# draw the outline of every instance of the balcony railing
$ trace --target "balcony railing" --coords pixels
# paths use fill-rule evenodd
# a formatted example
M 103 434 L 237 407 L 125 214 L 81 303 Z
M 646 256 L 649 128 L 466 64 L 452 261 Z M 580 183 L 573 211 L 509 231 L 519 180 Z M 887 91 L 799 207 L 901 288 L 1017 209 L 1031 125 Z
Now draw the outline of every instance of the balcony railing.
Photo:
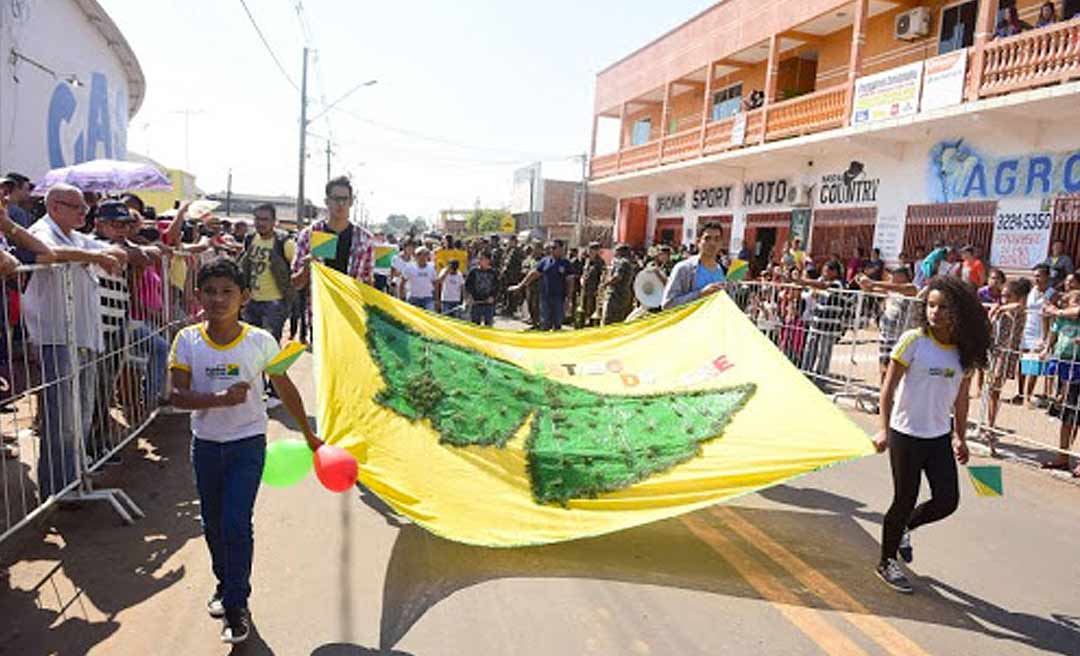
M 988 43 L 985 47 L 979 90 L 980 97 L 995 95 L 1066 81 L 1080 76 L 1080 22 L 1070 21 L 1052 25 Z
M 766 139 L 771 140 L 812 133 L 840 127 L 844 124 L 847 98 L 850 86 L 843 84 L 789 100 L 773 104 L 767 108 L 767 118 Z
M 662 162 L 666 164 L 694 158 L 700 155 L 701 126 L 695 126 L 665 137 L 664 136 L 661 156 Z

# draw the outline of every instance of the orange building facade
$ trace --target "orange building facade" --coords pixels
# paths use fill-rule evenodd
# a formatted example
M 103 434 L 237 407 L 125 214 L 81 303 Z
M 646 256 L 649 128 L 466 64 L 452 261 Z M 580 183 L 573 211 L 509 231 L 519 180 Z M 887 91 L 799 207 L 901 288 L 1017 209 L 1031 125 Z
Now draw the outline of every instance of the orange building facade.
M 1052 232 L 1080 250 L 1075 207 L 1080 189 L 1080 130 L 1073 119 L 1080 105 L 1080 0 L 1057 0 L 1051 3 L 1055 20 L 1039 27 L 1043 0 L 729 0 L 719 3 L 600 72 L 596 79 L 591 170 L 592 189 L 619 199 L 616 237 L 634 244 L 692 242 L 701 223 L 713 220 L 731 228 L 731 249 L 749 249 L 764 260 L 795 232 L 812 244 L 816 256 L 884 244 L 894 258 L 940 239 L 970 241 L 991 255 L 999 213 L 1050 213 Z M 598 152 L 601 132 L 613 137 L 606 152 Z M 1003 227 L 1000 242 L 1010 248 L 1012 235 Z M 1006 264 L 1023 258 L 1002 256 Z

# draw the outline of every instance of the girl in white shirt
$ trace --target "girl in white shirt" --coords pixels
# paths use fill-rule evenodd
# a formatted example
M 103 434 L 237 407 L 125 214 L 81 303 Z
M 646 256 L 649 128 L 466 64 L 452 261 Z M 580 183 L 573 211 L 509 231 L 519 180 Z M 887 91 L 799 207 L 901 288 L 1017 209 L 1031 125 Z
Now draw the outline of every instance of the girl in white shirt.
M 893 502 L 884 519 L 881 556 L 876 572 L 887 585 L 900 592 L 911 593 L 913 589 L 896 559 L 897 553 L 909 564 L 913 559 L 909 532 L 922 525 L 941 520 L 953 513 L 959 502 L 957 463 L 967 464 L 966 431 L 971 373 L 987 366 L 992 334 L 988 317 L 975 292 L 959 279 L 949 276 L 937 276 L 929 280 L 925 290 L 925 311 L 918 314 L 919 328 L 903 333 L 893 350 L 880 397 L 881 431 L 874 441 L 879 451 L 889 450 L 894 488 Z M 931 498 L 916 507 L 923 471 L 930 484 Z

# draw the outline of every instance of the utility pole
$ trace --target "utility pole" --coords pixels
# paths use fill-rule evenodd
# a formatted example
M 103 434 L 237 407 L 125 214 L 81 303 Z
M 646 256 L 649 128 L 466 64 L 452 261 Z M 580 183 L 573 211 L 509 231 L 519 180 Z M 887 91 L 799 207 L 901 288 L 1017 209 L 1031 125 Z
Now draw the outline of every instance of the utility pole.
M 331 160 L 332 150 L 330 141 L 327 138 L 326 147 L 326 160 L 327 180 L 329 181 L 331 178 Z
M 225 206 L 226 212 L 226 216 L 231 216 L 231 207 L 232 185 L 232 172 L 231 167 L 228 171 L 227 183 L 226 198 Z
M 588 154 L 586 153 L 581 155 L 582 165 L 582 172 L 581 183 L 579 187 L 579 192 L 580 196 L 578 206 L 578 212 L 576 230 L 576 237 L 577 247 L 581 246 L 582 237 L 585 231 L 587 222 L 588 196 Z
M 305 188 L 306 142 L 306 132 L 308 123 L 307 116 L 307 81 L 309 48 L 305 47 L 303 51 L 303 66 L 302 70 L 300 122 L 299 155 L 298 190 L 297 199 L 297 225 L 302 228 L 306 222 L 306 206 L 304 198 Z
M 169 112 L 172 114 L 182 114 L 184 118 L 185 146 L 185 168 L 189 173 L 191 172 L 190 157 L 190 116 L 206 113 L 204 110 L 195 110 L 184 108 L 186 109 Z

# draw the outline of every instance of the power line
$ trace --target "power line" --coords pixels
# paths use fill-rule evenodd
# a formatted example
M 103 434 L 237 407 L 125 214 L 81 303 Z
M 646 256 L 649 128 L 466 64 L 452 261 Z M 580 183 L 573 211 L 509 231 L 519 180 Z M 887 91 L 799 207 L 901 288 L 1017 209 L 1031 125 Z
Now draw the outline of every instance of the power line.
M 267 51 L 282 74 L 294 89 L 299 90 L 299 88 L 289 75 L 284 67 L 274 52 L 264 35 L 254 18 L 245 1 L 246 0 L 239 0 L 244 9 L 251 24 L 255 30 Z

